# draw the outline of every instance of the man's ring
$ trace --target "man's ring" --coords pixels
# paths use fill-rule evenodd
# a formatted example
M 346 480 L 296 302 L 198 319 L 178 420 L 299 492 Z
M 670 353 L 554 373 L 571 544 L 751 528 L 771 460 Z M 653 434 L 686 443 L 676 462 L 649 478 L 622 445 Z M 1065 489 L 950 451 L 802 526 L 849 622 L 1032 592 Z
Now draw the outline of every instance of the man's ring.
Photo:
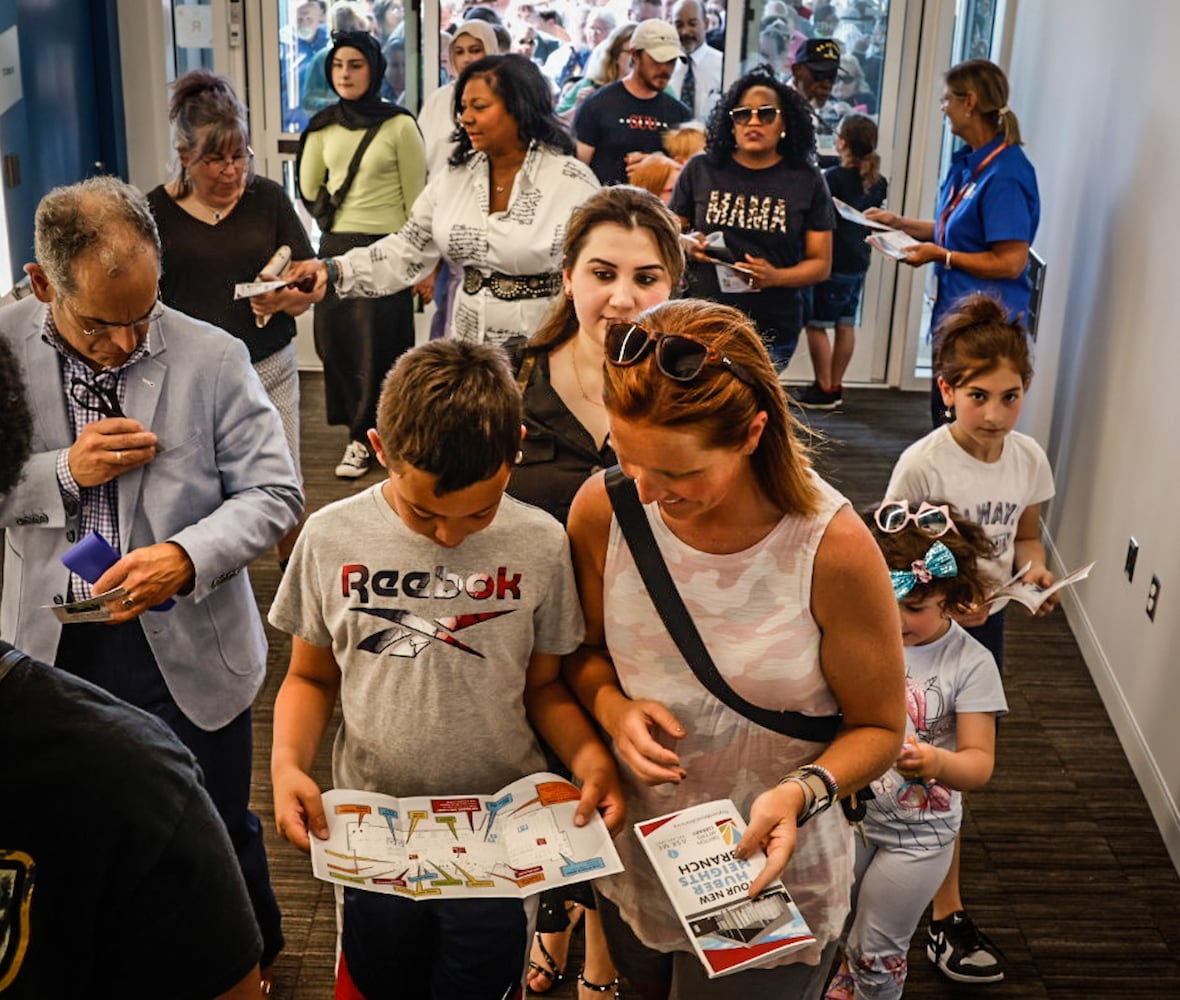
M 122 464 L 123 460 L 123 452 L 118 450 L 115 452 L 116 464 Z
M 130 594 L 123 599 L 122 603 L 122 607 L 128 610 L 132 608 L 135 604 L 135 600 Z

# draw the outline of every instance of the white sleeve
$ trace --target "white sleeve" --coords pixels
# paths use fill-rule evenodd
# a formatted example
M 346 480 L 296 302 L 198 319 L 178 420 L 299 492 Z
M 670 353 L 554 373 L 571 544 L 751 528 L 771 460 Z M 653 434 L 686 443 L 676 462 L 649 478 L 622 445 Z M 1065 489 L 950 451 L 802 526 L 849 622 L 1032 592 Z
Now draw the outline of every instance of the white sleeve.
M 368 246 L 358 247 L 337 258 L 340 273 L 335 292 L 342 297 L 379 297 L 393 294 L 415 283 L 433 268 L 440 255 L 433 233 L 434 220 L 440 179 L 445 179 L 448 174 L 439 179 L 431 180 L 414 202 L 410 218 L 398 232 L 388 235 Z

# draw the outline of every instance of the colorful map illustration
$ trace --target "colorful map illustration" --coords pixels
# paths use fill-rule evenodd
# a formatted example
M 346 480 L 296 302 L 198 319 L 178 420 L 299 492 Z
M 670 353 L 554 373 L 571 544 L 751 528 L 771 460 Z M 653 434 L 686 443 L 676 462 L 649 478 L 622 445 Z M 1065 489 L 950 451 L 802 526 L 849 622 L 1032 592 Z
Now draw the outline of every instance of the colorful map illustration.
M 492 795 L 454 795 L 398 798 L 361 790 L 333 789 L 322 795 L 331 834 L 326 842 L 311 838 L 314 876 L 338 884 L 417 899 L 510 897 L 521 898 L 558 885 L 585 881 L 624 870 L 604 824 L 597 813 L 585 827 L 575 827 L 573 819 L 580 793 L 572 783 L 554 774 L 540 771 L 506 786 Z

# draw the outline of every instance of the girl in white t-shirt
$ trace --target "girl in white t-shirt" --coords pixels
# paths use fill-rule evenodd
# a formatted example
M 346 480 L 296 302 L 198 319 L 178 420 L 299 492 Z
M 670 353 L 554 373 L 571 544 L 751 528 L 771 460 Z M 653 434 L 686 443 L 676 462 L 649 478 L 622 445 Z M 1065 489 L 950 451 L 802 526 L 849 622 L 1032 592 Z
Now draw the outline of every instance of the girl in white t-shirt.
M 917 501 L 937 497 L 951 502 L 969 519 L 980 525 L 995 545 L 995 555 L 981 566 L 990 593 L 1024 566 L 1023 580 L 1047 588 L 1054 581 L 1039 534 L 1040 506 L 1054 495 L 1053 477 L 1046 455 L 1036 440 L 1015 430 L 1032 375 L 1028 336 L 1022 325 L 1008 320 L 1004 305 L 987 296 L 974 293 L 942 320 L 936 332 L 935 368 L 949 423 L 925 436 L 903 452 L 893 472 L 886 495 Z M 959 853 L 957 848 L 947 877 L 934 896 L 928 953 L 948 979 L 963 982 L 996 982 L 1004 977 L 1001 957 L 964 912 L 959 879 Z M 1004 599 L 954 616 L 970 635 L 987 647 L 1003 670 Z M 1047 615 L 1057 604 L 1051 596 L 1036 614 Z
M 898 603 L 906 664 L 907 736 L 893 769 L 871 784 L 874 797 L 867 802 L 863 840 L 857 844 L 854 914 L 844 944 L 845 960 L 825 994 L 825 1000 L 851 1000 L 855 997 L 894 1000 L 902 996 L 907 972 L 907 953 L 921 914 L 950 867 L 962 815 L 962 791 L 980 787 L 990 778 L 994 765 L 995 717 L 1008 711 L 1001 681 L 991 654 L 951 618 L 951 613 L 977 603 L 988 583 L 981 570 L 993 547 L 983 531 L 946 505 L 887 500 L 865 518 L 885 557 Z
M 1044 452 L 1036 440 L 1015 430 L 1033 373 L 1026 330 L 1018 323 L 1008 322 L 1003 305 L 991 298 L 977 293 L 964 299 L 958 308 L 946 316 L 936 334 L 935 368 L 949 422 L 905 449 L 894 469 L 885 495 L 917 501 L 938 497 L 952 502 L 966 518 L 980 524 L 996 547 L 995 555 L 982 565 L 991 591 L 1028 563 L 1023 580 L 1047 588 L 1053 581 L 1039 533 L 1040 506 L 1054 495 L 1052 472 Z M 955 618 L 990 650 L 1003 669 L 1003 600 Z M 1052 597 L 1036 613 L 1046 615 L 1057 603 Z

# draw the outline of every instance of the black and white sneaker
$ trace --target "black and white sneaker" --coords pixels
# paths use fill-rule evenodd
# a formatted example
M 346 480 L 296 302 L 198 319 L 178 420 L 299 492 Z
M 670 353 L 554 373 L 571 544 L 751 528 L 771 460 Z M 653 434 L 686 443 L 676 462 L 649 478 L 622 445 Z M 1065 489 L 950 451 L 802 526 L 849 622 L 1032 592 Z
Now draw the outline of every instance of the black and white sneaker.
M 927 956 L 945 976 L 954 981 L 964 983 L 989 983 L 1004 980 L 1004 971 L 999 950 L 964 911 L 957 911 L 942 920 L 930 920 Z
M 840 408 L 842 404 L 842 389 L 831 391 L 824 390 L 816 381 L 793 396 L 800 406 L 809 409 L 830 411 Z
M 355 479 L 363 476 L 368 472 L 371 455 L 366 445 L 358 441 L 352 441 L 348 445 L 340 462 L 335 469 L 335 475 L 340 478 Z

